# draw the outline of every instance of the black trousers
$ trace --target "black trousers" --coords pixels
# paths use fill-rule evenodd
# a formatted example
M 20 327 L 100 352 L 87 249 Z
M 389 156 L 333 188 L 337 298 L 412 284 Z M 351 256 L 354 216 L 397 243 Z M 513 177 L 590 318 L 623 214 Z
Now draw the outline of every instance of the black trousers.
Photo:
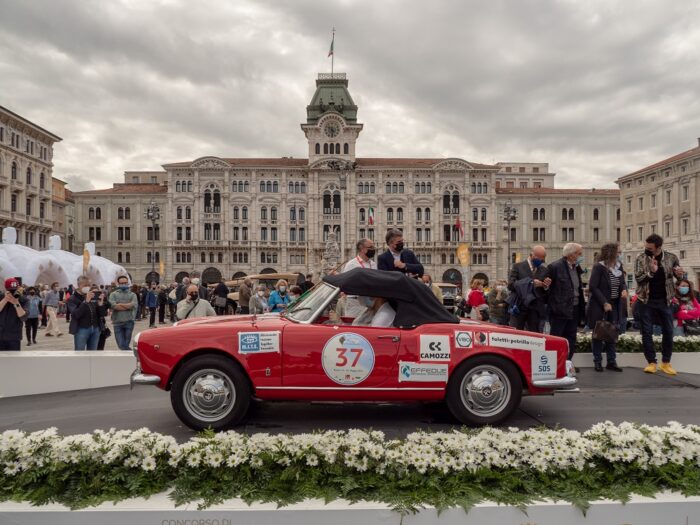
M 165 314 L 166 304 L 164 303 L 159 305 L 158 309 L 158 313 L 159 323 L 162 324 L 165 322 Z
M 525 329 L 532 332 L 541 332 L 540 327 L 540 316 L 538 310 L 530 309 L 522 312 L 517 316 L 511 315 L 509 321 L 509 326 L 513 327 L 520 330 L 524 330 Z
M 39 322 L 39 318 L 27 318 L 25 321 L 25 326 L 27 339 L 29 343 L 36 342 L 36 338 Z
M 154 325 L 155 323 L 156 312 L 157 308 L 156 307 L 153 307 L 149 308 L 149 325 Z

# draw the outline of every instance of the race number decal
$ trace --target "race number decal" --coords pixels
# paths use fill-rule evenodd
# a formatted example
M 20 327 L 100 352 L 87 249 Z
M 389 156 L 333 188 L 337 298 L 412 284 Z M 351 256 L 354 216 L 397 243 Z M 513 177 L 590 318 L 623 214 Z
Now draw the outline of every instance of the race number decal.
M 353 385 L 361 383 L 371 374 L 374 366 L 375 357 L 373 347 L 364 337 L 354 333 L 341 333 L 328 340 L 324 347 L 322 354 L 322 365 L 327 376 L 336 383 L 343 385 Z
M 441 335 L 420 335 L 420 361 L 440 361 L 449 362 L 451 357 L 449 336 Z
M 557 351 L 532 351 L 531 354 L 532 380 L 554 379 L 556 378 L 557 364 Z

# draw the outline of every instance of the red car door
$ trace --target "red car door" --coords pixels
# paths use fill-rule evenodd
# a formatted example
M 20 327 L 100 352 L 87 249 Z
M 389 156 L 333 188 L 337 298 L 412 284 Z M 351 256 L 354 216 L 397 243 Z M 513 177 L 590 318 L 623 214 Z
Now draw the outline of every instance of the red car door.
M 286 387 L 321 387 L 339 389 L 345 389 L 378 387 L 395 379 L 396 363 L 401 334 L 401 330 L 394 328 L 377 328 L 362 326 L 310 325 L 291 323 L 283 331 L 282 370 L 282 384 Z

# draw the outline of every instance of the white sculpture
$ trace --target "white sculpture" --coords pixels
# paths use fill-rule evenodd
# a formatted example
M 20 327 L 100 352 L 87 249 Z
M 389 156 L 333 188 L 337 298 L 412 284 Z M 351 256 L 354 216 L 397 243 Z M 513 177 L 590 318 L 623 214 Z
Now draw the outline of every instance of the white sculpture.
M 107 285 L 116 280 L 119 275 L 129 275 L 124 268 L 103 257 L 94 255 L 95 251 L 94 243 L 86 243 L 85 248 L 90 255 L 87 271 L 84 271 L 84 265 L 83 256 L 74 254 L 60 249 L 61 244 L 59 236 L 52 236 L 49 242 L 50 250 L 40 251 L 16 244 L 17 234 L 16 230 L 10 226 L 3 230 L 2 241 L 0 245 L 0 280 L 12 277 L 21 277 L 24 284 L 33 285 L 38 283 L 47 284 L 58 282 L 62 288 L 71 284 L 75 285 L 79 276 L 86 273 L 93 284 Z

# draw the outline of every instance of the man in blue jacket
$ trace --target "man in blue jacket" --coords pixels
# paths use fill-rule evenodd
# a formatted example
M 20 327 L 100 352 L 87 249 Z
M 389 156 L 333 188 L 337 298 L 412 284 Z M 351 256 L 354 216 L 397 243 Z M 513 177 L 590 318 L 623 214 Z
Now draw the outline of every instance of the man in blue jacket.
M 386 235 L 385 240 L 389 249 L 380 255 L 377 262 L 378 270 L 393 271 L 400 271 L 412 277 L 419 277 L 423 275 L 424 269 L 422 265 L 412 251 L 404 248 L 403 233 L 397 229 L 391 229 Z

